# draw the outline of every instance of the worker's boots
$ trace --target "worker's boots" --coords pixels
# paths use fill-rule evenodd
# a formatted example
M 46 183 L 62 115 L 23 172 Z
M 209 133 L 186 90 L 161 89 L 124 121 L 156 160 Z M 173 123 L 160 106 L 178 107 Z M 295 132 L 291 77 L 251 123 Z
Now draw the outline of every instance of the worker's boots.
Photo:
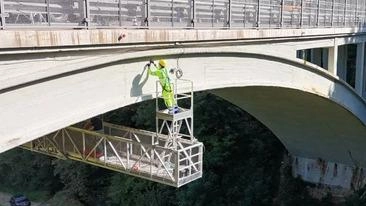
M 175 107 L 168 108 L 168 113 L 171 114 L 175 114 L 179 112 L 179 107 L 177 106 L 173 106 Z

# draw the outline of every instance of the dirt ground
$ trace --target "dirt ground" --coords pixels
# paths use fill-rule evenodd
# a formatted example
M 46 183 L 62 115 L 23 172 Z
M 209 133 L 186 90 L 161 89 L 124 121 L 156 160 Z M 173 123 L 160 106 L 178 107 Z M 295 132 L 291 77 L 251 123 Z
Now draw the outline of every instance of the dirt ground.
M 0 206 L 7 206 L 11 205 L 9 203 L 10 197 L 11 199 L 11 194 L 7 194 L 7 193 L 0 192 Z M 46 206 L 46 204 L 37 203 L 32 201 L 31 204 L 32 202 L 32 206 Z

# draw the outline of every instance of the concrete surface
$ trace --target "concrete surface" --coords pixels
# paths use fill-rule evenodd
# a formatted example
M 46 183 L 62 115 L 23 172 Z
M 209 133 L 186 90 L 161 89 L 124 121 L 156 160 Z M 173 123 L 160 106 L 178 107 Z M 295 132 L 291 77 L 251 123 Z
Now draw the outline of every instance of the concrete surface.
M 285 38 L 316 37 L 349 36 L 338 44 L 343 44 L 348 43 L 353 40 L 355 34 L 359 35 L 365 32 L 366 28 L 307 28 L 305 29 L 252 29 L 208 30 L 184 30 L 178 29 L 174 30 L 170 29 L 152 29 L 148 30 L 140 29 L 111 29 L 77 30 L 18 30 L 4 30 L 0 31 L 0 48 L 48 47 L 94 45 L 102 45 L 115 44 L 124 45 L 132 43 L 141 43 L 172 42 L 203 41 L 243 40 L 244 39 L 272 39 Z
M 263 48 L 258 50 L 243 46 L 242 48 L 218 47 L 210 48 L 160 49 L 136 52 L 119 52 L 111 51 L 92 55 L 68 57 L 64 56 L 30 58 L 21 62 L 14 60 L 3 61 L 5 65 L 1 66 L 0 100 L 0 153 L 38 137 L 96 115 L 154 97 L 156 78 L 147 78 L 144 66 L 152 56 L 155 58 L 166 57 L 170 67 L 181 67 L 184 72 L 184 78 L 194 80 L 194 91 L 210 90 L 243 108 L 264 123 L 284 144 L 292 154 L 304 157 L 320 157 L 324 159 L 347 164 L 351 163 L 347 152 L 351 150 L 353 157 L 366 166 L 364 147 L 366 143 L 366 103 L 351 87 L 328 72 L 307 62 L 297 61 L 289 57 L 276 57 L 268 54 L 281 53 L 281 49 L 263 52 Z M 24 65 L 18 67 L 19 63 Z

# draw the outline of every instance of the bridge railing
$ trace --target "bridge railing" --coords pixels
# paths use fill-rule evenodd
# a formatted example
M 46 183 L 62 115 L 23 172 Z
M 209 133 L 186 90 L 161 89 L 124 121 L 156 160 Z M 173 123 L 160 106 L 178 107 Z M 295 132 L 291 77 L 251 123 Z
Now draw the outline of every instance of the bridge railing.
M 233 28 L 286 28 L 331 27 L 345 27 L 364 26 L 366 18 L 366 0 L 360 0 L 41 0 L 0 0 L 0 25 L 2 29 L 8 28 L 43 27 L 84 28 L 111 28 L 115 27 L 132 28 L 220 28 L 224 29 Z

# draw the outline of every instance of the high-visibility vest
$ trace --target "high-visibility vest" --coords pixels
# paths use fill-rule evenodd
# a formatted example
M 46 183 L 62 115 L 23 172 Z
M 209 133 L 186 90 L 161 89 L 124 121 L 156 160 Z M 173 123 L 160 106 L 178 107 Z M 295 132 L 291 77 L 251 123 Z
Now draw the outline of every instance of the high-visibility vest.
M 149 75 L 157 76 L 159 79 L 160 85 L 161 85 L 163 90 L 167 92 L 172 92 L 171 84 L 170 83 L 170 79 L 166 68 L 164 67 L 162 68 L 160 68 L 155 71 L 151 71 L 150 67 L 148 71 L 149 73 Z

